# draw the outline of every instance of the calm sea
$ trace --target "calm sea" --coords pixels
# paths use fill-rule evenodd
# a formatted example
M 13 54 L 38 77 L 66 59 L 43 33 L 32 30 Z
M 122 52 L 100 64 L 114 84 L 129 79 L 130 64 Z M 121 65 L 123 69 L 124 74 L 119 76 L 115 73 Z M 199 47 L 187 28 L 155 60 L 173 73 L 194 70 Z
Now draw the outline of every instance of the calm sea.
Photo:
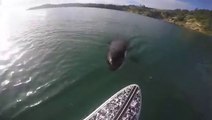
M 0 120 L 79 120 L 84 118 L 111 96 L 122 88 L 130 84 L 139 84 L 142 90 L 142 100 L 141 120 L 212 120 L 212 37 L 188 30 L 181 27 L 158 20 L 130 13 L 112 10 L 92 8 L 56 8 L 54 9 L 48 9 L 28 11 L 12 14 L 2 14 L 0 17 L 1 24 L 0 25 Z M 115 39 L 124 39 L 130 41 L 130 46 L 127 57 L 121 69 L 113 72 L 109 70 L 106 61 L 106 56 L 109 42 Z

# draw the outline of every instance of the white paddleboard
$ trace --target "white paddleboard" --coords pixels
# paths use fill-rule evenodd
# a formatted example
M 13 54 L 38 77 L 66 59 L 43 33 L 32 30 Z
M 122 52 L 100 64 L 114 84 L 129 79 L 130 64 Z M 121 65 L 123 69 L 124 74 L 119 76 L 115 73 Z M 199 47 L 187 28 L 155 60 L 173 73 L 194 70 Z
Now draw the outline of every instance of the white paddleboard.
M 138 85 L 134 84 L 132 84 L 122 89 L 111 97 L 99 107 L 87 117 L 83 120 L 138 120 L 140 115 L 141 103 L 142 100 L 141 91 Z

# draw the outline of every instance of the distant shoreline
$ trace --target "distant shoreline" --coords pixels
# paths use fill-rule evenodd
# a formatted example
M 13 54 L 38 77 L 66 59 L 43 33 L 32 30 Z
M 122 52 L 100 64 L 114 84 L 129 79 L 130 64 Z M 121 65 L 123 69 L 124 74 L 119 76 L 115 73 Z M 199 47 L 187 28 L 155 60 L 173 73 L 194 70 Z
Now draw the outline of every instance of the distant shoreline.
M 126 5 L 122 5 L 102 4 L 96 4 L 88 3 L 90 4 L 72 3 L 68 3 L 66 4 L 46 4 L 39 6 L 34 7 L 27 9 L 30 10 L 43 9 L 50 8 L 69 7 L 89 7 L 100 8 L 111 9 L 116 10 L 125 11 L 146 16 L 154 18 L 163 20 L 167 22 L 171 23 L 199 32 L 209 35 L 212 35 L 212 11 L 210 10 L 205 10 L 201 9 L 199 10 L 197 9 L 192 11 L 186 10 L 179 10 L 181 9 L 173 10 L 163 10 L 145 7 L 145 6 Z

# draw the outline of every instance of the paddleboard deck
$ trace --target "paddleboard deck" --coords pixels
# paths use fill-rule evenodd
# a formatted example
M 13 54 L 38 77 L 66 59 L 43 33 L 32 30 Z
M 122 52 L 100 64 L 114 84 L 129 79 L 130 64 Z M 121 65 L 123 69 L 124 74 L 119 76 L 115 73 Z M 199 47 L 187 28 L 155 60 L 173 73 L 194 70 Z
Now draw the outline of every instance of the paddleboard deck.
M 87 117 L 83 120 L 138 120 L 140 115 L 141 103 L 141 91 L 138 85 L 134 84 L 132 84 L 122 89 L 111 97 L 99 107 Z

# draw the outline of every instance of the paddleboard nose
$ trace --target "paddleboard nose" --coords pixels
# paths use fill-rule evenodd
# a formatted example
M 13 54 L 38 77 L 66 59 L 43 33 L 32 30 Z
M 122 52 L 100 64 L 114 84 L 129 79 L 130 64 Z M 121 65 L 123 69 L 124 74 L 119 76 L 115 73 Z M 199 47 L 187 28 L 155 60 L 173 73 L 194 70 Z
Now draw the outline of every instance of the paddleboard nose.
M 138 120 L 140 115 L 141 103 L 141 91 L 138 85 L 134 84 L 132 84 L 122 89 L 111 97 L 87 117 L 83 120 Z

